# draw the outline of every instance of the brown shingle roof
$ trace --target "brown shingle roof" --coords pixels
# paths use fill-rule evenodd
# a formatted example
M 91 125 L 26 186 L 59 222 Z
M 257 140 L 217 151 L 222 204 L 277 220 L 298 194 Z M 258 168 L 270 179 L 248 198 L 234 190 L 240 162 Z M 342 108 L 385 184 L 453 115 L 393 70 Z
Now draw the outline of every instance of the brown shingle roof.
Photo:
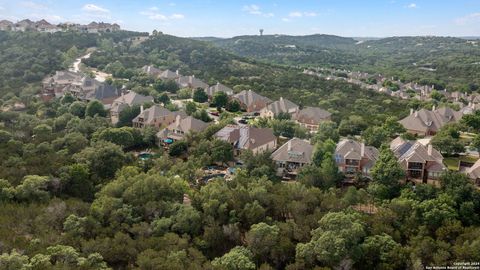
M 271 156 L 272 160 L 276 161 L 289 162 L 296 162 L 306 164 L 310 164 L 312 161 L 313 150 L 313 146 L 307 141 L 296 138 L 292 138 L 278 149 L 274 152 L 273 152 Z

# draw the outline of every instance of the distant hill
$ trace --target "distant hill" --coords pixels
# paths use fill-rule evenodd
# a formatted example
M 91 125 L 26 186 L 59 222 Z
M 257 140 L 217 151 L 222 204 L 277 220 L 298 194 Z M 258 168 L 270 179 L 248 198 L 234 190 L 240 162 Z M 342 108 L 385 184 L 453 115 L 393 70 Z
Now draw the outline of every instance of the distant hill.
M 456 90 L 464 91 L 477 90 L 480 86 L 480 41 L 473 38 L 467 39 L 463 38 L 427 36 L 390 37 L 377 39 L 362 38 L 358 39 L 327 35 L 291 36 L 281 35 L 268 35 L 264 36 L 240 36 L 227 39 L 212 39 L 207 41 L 217 46 L 223 48 L 241 56 L 254 58 L 258 60 L 285 65 L 344 68 L 374 73 L 379 73 L 425 84 L 434 84 Z

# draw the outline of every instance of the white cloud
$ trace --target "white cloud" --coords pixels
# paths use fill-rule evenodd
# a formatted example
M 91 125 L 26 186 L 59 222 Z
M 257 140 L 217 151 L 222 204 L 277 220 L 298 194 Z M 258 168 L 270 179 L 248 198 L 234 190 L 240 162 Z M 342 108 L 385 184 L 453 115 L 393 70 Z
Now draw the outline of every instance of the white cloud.
M 281 20 L 284 22 L 289 22 L 292 20 L 288 18 L 282 18 Z
M 416 3 L 409 3 L 411 4 L 407 5 L 407 8 L 413 9 L 417 8 L 417 7 Z
M 313 17 L 317 16 L 317 13 L 313 12 L 306 12 L 294 11 L 289 13 L 288 17 L 293 18 L 309 17 Z
M 274 17 L 274 13 L 269 12 L 267 13 L 263 12 L 259 6 L 255 4 L 249 4 L 251 5 L 247 5 L 243 6 L 242 10 L 250 14 L 255 15 L 266 17 L 268 18 L 273 17 Z
M 165 15 L 158 12 L 159 9 L 156 7 L 152 7 L 145 11 L 140 12 L 140 14 L 146 16 L 150 19 L 153 20 L 166 21 L 173 20 L 177 20 L 184 19 L 185 17 L 185 15 L 176 13 L 169 15 Z
M 31 1 L 24 1 L 20 3 L 21 6 L 25 8 L 36 10 L 43 10 L 47 9 L 47 6 L 43 4 Z
M 294 11 L 296 12 L 291 12 L 289 13 L 289 17 L 302 17 L 303 15 L 303 13 L 302 12 Z
M 82 7 L 82 10 L 89 12 L 100 13 L 109 13 L 111 12 L 107 9 L 94 4 L 87 4 Z
M 455 24 L 460 25 L 465 25 L 470 24 L 470 23 L 479 21 L 480 23 L 480 12 L 475 12 L 477 13 L 472 13 L 456 19 L 455 22 Z
M 171 6 L 176 6 L 176 3 L 172 2 L 167 5 Z

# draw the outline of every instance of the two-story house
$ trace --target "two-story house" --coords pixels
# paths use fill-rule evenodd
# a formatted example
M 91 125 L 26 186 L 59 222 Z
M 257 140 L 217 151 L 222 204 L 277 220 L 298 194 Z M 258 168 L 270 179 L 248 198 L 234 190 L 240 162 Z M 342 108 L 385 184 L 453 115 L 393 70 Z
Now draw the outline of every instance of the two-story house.
M 331 121 L 331 113 L 323 109 L 316 107 L 306 107 L 296 113 L 293 118 L 297 123 L 306 128 L 311 132 L 314 132 L 318 130 L 320 123 L 327 121 Z
M 149 96 L 145 96 L 132 91 L 131 91 L 127 93 L 126 94 L 122 92 L 122 95 L 114 100 L 111 107 L 110 111 L 110 115 L 112 123 L 112 124 L 116 124 L 119 120 L 120 113 L 127 107 L 131 107 L 135 105 L 142 105 L 146 103 L 154 103 L 154 101 L 153 97 Z
M 344 139 L 337 144 L 335 152 L 335 160 L 340 172 L 344 173 L 346 177 L 352 177 L 357 174 L 361 174 L 365 176 L 369 177 L 371 168 L 375 165 L 379 155 L 379 150 L 372 146 L 367 146 L 363 143 L 350 139 Z
M 277 171 L 277 176 L 288 178 L 295 178 L 301 168 L 306 165 L 312 163 L 313 147 L 309 141 L 296 138 L 293 138 L 281 146 L 274 152 L 272 153 L 271 158 L 275 163 Z
M 291 115 L 292 116 L 298 113 L 299 109 L 299 106 L 289 100 L 282 97 L 281 96 L 279 100 L 269 104 L 259 112 L 261 117 L 273 118 L 281 113 L 286 113 Z
M 206 129 L 209 125 L 209 124 L 190 116 L 182 118 L 182 115 L 177 115 L 174 123 L 172 123 L 162 130 L 157 133 L 157 138 L 160 143 L 164 139 L 171 139 L 175 141 L 184 139 L 186 134 L 191 133 L 197 133 L 202 131 Z
M 175 122 L 177 115 L 179 115 L 182 117 L 187 117 L 186 113 L 182 111 L 171 111 L 159 105 L 154 105 L 149 108 L 144 110 L 142 105 L 141 107 L 141 111 L 139 115 L 132 120 L 133 127 L 139 128 L 143 128 L 147 126 L 150 126 L 158 129 L 163 126 L 167 126 Z
M 263 96 L 262 96 L 251 90 L 244 90 L 239 93 L 232 96 L 232 100 L 233 98 L 239 102 L 242 109 L 248 112 L 258 112 L 264 108 L 273 101 L 268 98 Z
M 410 141 L 399 137 L 390 142 L 390 148 L 398 159 L 398 161 L 405 172 L 407 180 L 417 181 L 425 183 L 431 183 L 435 184 L 436 182 L 445 171 L 446 169 L 443 163 L 443 157 L 440 152 L 433 148 L 432 144 L 424 145 L 418 141 Z
M 277 145 L 277 140 L 273 133 L 272 129 L 266 128 L 259 128 L 248 126 L 228 125 L 223 128 L 214 135 L 217 138 L 229 142 L 233 146 L 234 150 L 234 154 L 238 155 L 243 150 L 251 150 L 255 154 L 262 152 L 275 150 Z

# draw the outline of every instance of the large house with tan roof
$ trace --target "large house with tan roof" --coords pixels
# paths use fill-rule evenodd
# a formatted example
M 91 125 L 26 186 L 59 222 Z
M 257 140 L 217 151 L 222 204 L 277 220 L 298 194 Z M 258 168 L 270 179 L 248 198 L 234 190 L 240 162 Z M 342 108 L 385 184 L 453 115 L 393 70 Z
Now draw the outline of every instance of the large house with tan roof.
M 237 100 L 240 104 L 243 111 L 244 110 L 247 112 L 258 112 L 264 108 L 273 101 L 268 98 L 263 96 L 262 96 L 255 92 L 251 90 L 244 90 L 239 93 L 232 96 L 232 100 L 233 99 Z
M 233 90 L 230 88 L 218 82 L 217 83 L 217 84 L 211 86 L 205 89 L 206 94 L 211 98 L 218 92 L 223 92 L 228 96 L 230 96 L 234 94 Z
M 431 144 L 424 145 L 418 141 L 412 141 L 406 140 L 400 137 L 398 137 L 390 143 L 390 148 L 394 153 L 398 160 L 401 166 L 405 171 L 407 179 L 420 181 L 424 183 L 435 183 L 431 181 L 438 180 L 445 171 L 446 169 L 443 163 L 443 157 L 440 152 L 435 149 Z
M 298 111 L 293 117 L 297 123 L 306 128 L 311 132 L 314 132 L 318 130 L 320 123 L 327 121 L 331 121 L 331 113 L 323 109 L 316 107 L 306 107 L 303 109 Z
M 250 126 L 228 125 L 213 135 L 218 139 L 229 142 L 234 148 L 234 152 L 237 156 L 242 150 L 251 150 L 255 154 L 267 151 L 272 151 L 276 149 L 277 144 L 277 140 L 273 133 L 272 129 L 266 128 L 258 128 Z
M 112 124 L 116 124 L 119 120 L 120 113 L 126 108 L 129 107 L 136 105 L 142 105 L 145 103 L 154 103 L 154 101 L 153 97 L 149 96 L 145 96 L 132 91 L 131 91 L 126 94 L 122 93 L 122 95 L 114 100 L 111 107 L 110 112 L 110 113 Z
M 299 106 L 292 102 L 282 97 L 280 97 L 280 99 L 268 105 L 260 111 L 260 116 L 262 117 L 273 118 L 281 113 L 286 113 L 291 115 L 295 115 L 299 110 Z
M 132 120 L 133 127 L 139 128 L 143 128 L 147 126 L 150 126 L 158 129 L 163 126 L 167 126 L 175 122 L 178 114 L 182 117 L 187 117 L 186 113 L 182 111 L 171 111 L 165 108 L 158 105 L 154 105 L 147 109 L 143 110 L 143 106 L 141 106 L 141 111 L 139 115 Z
M 451 123 L 455 123 L 459 121 L 463 115 L 462 113 L 447 107 L 442 107 L 444 108 L 430 110 L 422 109 L 417 111 L 411 110 L 410 115 L 399 121 L 410 134 L 421 136 L 430 136 L 434 135 L 445 125 Z
M 156 136 L 161 143 L 162 139 L 167 139 L 167 138 L 175 140 L 175 141 L 184 139 L 185 135 L 191 132 L 195 132 L 197 133 L 202 131 L 206 129 L 209 125 L 209 124 L 202 121 L 191 116 L 185 117 L 180 116 L 182 115 L 177 115 L 175 121 L 169 125 L 164 129 L 158 132 Z
M 271 154 L 271 158 L 275 163 L 277 170 L 276 174 L 283 177 L 290 178 L 294 178 L 298 173 L 300 169 L 304 166 L 312 163 L 313 149 L 313 145 L 311 145 L 309 141 L 296 138 L 293 138 L 284 144 Z
M 188 88 L 195 89 L 200 88 L 205 89 L 209 87 L 209 85 L 197 78 L 193 75 L 189 76 L 180 76 L 176 81 L 177 85 L 181 88 Z
M 379 156 L 379 150 L 372 146 L 367 146 L 363 143 L 350 139 L 344 139 L 337 144 L 335 152 L 335 160 L 340 172 L 341 172 L 347 177 L 352 177 L 359 174 L 369 177 L 371 168 L 374 166 Z

